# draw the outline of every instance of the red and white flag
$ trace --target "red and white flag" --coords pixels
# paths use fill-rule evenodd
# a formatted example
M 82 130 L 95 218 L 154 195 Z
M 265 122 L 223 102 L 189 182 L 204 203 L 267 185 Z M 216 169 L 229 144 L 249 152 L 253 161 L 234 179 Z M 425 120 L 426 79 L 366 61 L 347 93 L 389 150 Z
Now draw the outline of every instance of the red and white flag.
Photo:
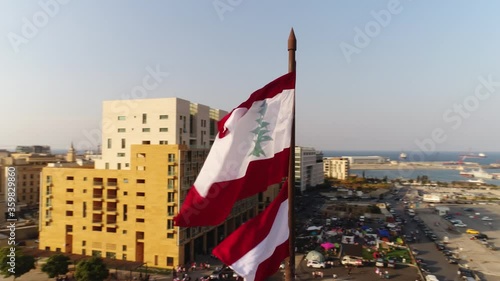
M 191 227 L 195 226 L 218 225 L 226 219 L 236 201 L 256 194 L 266 190 L 268 186 L 281 182 L 288 174 L 291 132 L 293 117 L 295 82 L 295 72 L 280 77 L 252 94 L 249 99 L 233 110 L 218 123 L 218 134 L 206 160 L 194 184 L 187 195 L 179 213 L 174 219 L 177 226 Z
M 224 263 L 230 266 L 236 273 L 247 281 L 259 281 L 264 280 L 276 272 L 284 259 L 289 256 L 288 194 L 288 188 L 286 182 L 275 200 L 261 213 L 241 226 L 224 240 L 213 250 L 213 254 L 217 257 Z

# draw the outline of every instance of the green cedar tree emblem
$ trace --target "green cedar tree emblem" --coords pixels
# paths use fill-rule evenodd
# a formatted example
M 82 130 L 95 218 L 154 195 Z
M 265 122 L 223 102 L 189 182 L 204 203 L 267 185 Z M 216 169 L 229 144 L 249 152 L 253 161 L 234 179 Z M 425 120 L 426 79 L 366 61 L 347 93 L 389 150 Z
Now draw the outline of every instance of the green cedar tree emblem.
M 263 119 L 267 109 L 267 104 L 264 100 L 259 111 L 260 117 L 255 121 L 259 124 L 255 129 L 250 132 L 255 135 L 254 140 L 255 146 L 249 155 L 253 155 L 257 157 L 262 156 L 260 155 L 266 156 L 262 148 L 262 143 L 273 139 L 267 135 L 270 131 L 267 127 L 271 124 Z

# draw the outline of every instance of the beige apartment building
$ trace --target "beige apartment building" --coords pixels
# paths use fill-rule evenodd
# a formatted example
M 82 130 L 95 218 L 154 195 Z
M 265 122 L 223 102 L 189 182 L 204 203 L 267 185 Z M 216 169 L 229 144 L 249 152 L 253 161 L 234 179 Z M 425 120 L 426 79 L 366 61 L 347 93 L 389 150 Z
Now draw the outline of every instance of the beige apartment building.
M 348 178 L 350 170 L 349 160 L 348 158 L 338 157 L 328 157 L 323 159 L 324 176 L 328 178 L 334 178 L 344 180 Z
M 42 173 L 42 183 L 39 248 L 52 251 L 105 257 L 145 263 L 152 267 L 169 268 L 195 260 L 198 254 L 209 254 L 213 247 L 241 224 L 252 217 L 277 195 L 276 187 L 264 193 L 238 202 L 225 222 L 219 226 L 184 228 L 174 226 L 173 218 L 178 212 L 190 187 L 194 182 L 206 158 L 217 133 L 216 123 L 227 113 L 177 98 L 158 99 L 104 102 L 103 113 L 102 157 L 96 163 L 96 169 L 46 167 Z M 131 103 L 128 109 L 116 110 L 117 105 Z

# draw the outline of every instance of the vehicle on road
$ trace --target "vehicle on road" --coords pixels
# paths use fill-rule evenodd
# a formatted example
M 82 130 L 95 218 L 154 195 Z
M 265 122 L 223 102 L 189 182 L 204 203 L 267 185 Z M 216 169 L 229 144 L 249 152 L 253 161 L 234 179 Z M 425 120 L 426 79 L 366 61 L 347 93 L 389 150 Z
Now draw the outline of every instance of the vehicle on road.
M 457 223 L 453 225 L 456 227 L 467 227 L 467 225 L 463 223 Z
M 479 234 L 481 233 L 477 230 L 473 229 L 467 229 L 466 232 L 468 234 Z
M 385 266 L 384 261 L 382 258 L 378 258 L 375 263 L 375 266 L 378 267 L 383 267 Z
M 341 264 L 343 265 L 363 266 L 363 262 L 362 258 L 354 256 L 347 256 L 349 255 L 342 257 Z
M 476 235 L 472 238 L 481 240 L 488 239 L 489 239 L 487 235 L 482 233 L 477 235 Z
M 312 268 L 319 268 L 324 269 L 326 267 L 325 262 L 315 261 L 310 260 L 310 261 L 307 262 L 307 267 Z
M 485 216 L 480 219 L 483 221 L 491 221 L 494 219 L 489 218 L 491 217 Z

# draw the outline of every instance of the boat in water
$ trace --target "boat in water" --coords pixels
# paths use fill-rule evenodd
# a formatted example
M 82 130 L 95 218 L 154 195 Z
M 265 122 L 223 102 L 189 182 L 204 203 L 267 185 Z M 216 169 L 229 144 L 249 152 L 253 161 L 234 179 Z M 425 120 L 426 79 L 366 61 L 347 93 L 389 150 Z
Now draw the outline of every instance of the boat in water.
M 482 179 L 470 179 L 466 182 L 479 184 L 483 184 L 486 182 Z
M 403 152 L 401 152 L 399 156 L 400 159 L 407 159 L 407 154 Z
M 494 177 L 494 176 L 481 169 L 476 169 L 478 170 L 465 170 L 460 172 L 460 175 L 466 177 L 470 178 L 489 179 L 493 179 Z

